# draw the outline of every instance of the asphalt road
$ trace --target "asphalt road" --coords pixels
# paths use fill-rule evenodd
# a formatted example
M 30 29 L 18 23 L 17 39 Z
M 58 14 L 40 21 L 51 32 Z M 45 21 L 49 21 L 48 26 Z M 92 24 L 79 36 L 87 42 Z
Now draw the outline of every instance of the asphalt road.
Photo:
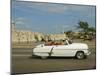
M 93 53 L 86 58 L 87 59 L 80 60 L 73 58 L 50 58 L 44 60 L 39 58 L 40 57 L 31 57 L 32 53 L 32 49 L 14 49 L 13 47 L 12 51 L 12 55 L 11 58 L 12 56 L 11 70 L 12 74 L 28 73 L 31 73 L 44 72 L 64 71 L 80 70 L 94 69 L 96 68 L 96 64 L 95 64 L 96 62 L 95 55 L 94 51 L 91 52 Z

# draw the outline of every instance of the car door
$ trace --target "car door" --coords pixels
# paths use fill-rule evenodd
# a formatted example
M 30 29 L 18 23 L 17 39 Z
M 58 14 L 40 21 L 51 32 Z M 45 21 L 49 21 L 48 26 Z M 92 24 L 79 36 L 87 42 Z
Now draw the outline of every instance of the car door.
M 52 52 L 52 56 L 63 56 L 61 57 L 68 56 L 74 56 L 75 52 L 71 47 L 70 43 L 69 45 L 58 45 L 53 48 Z

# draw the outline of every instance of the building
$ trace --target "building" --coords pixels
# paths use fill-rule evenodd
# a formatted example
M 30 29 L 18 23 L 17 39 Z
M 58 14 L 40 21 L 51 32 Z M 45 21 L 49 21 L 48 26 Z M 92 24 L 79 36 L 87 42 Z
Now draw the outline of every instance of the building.
M 12 42 L 31 42 L 40 41 L 44 38 L 44 34 L 43 33 L 35 32 L 24 30 L 20 30 L 16 29 L 15 25 L 13 23 L 12 26 Z
M 68 36 L 67 38 L 65 34 L 50 34 L 49 37 L 49 39 L 54 41 L 55 40 L 63 40 L 68 39 Z
M 68 39 L 65 34 L 50 34 L 46 35 L 42 33 L 38 32 L 34 32 L 25 30 L 20 30 L 16 29 L 15 24 L 12 24 L 12 42 L 20 42 L 18 43 L 23 42 L 33 42 L 45 40 L 47 41 L 50 40 L 54 41 L 55 40 L 63 40 Z

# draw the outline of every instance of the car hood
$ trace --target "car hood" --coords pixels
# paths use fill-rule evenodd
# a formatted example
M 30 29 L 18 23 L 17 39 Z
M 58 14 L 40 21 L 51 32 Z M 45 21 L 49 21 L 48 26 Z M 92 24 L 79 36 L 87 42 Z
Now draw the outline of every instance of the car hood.
M 70 45 L 74 48 L 77 48 L 88 49 L 88 45 L 84 43 L 73 43 Z

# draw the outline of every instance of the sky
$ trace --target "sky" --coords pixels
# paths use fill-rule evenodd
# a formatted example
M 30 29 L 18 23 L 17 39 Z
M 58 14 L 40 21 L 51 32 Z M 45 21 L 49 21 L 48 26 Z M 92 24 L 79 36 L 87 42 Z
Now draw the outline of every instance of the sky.
M 13 0 L 12 1 L 11 11 L 12 23 L 15 23 L 17 29 L 25 30 L 29 30 L 35 32 L 50 33 L 62 33 L 64 31 L 75 31 L 79 30 L 75 27 L 77 26 L 79 21 L 89 22 L 88 23 L 89 25 L 95 27 L 95 23 L 96 15 L 95 10 L 96 10 L 95 6 L 79 5 L 64 4 L 52 3 L 35 2 L 26 2 L 22 1 L 24 2 Z

